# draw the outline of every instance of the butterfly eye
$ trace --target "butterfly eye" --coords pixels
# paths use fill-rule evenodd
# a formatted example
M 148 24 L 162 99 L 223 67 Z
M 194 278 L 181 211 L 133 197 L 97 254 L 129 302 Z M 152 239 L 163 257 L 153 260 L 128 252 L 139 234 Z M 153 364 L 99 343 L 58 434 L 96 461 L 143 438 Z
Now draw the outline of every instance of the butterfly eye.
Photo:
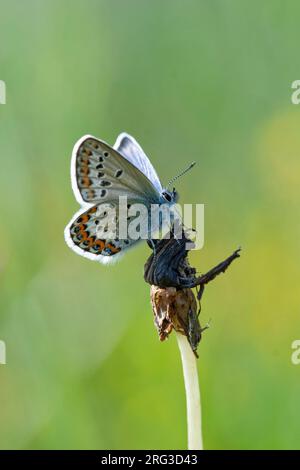
M 170 193 L 166 192 L 163 192 L 162 194 L 164 198 L 167 202 L 171 202 L 172 201 L 172 197 Z

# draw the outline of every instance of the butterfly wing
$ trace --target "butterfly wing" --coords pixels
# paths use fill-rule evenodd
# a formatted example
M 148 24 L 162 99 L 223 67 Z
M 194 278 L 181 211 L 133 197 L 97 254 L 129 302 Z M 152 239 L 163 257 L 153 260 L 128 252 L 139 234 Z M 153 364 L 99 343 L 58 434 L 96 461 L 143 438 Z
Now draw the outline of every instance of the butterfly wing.
M 120 240 L 117 235 L 112 238 L 102 232 L 100 237 L 101 219 L 100 213 L 106 204 L 116 209 L 116 224 L 118 228 L 119 208 L 119 196 L 126 196 L 128 204 L 141 203 L 149 208 L 151 204 L 159 203 L 159 193 L 154 185 L 141 170 L 110 146 L 104 142 L 92 136 L 85 136 L 76 143 L 72 154 L 71 171 L 72 186 L 77 201 L 82 205 L 82 209 L 76 213 L 65 229 L 65 239 L 69 247 L 82 256 L 105 263 L 117 260 L 125 250 L 129 248 L 139 240 L 129 238 Z M 130 216 L 126 221 L 130 224 Z M 148 220 L 143 221 L 146 225 Z
M 158 192 L 161 193 L 162 191 L 162 186 L 158 176 L 153 166 L 148 158 L 136 140 L 131 136 L 123 131 L 118 137 L 113 147 L 130 162 L 138 168 L 151 182 Z
M 117 261 L 125 251 L 141 240 L 139 239 L 133 239 L 129 236 L 124 239 L 119 237 L 119 200 L 112 200 L 109 202 L 97 204 L 89 207 L 76 213 L 65 229 L 65 239 L 69 247 L 77 253 L 90 259 L 106 264 Z M 127 210 L 129 210 L 132 204 L 140 202 L 140 200 L 127 199 Z M 128 226 L 135 217 L 128 216 L 127 221 Z M 141 222 L 145 227 L 148 223 L 148 216 Z M 114 229 L 114 234 L 109 233 L 109 227 Z
M 153 184 L 144 173 L 131 162 L 122 156 L 118 151 L 102 141 L 92 136 L 85 136 L 78 141 L 73 150 L 71 166 L 71 178 L 73 190 L 77 200 L 81 205 L 103 202 L 116 199 L 120 196 L 125 195 L 134 199 L 139 196 L 142 200 L 146 199 L 154 203 L 158 202 L 159 193 Z

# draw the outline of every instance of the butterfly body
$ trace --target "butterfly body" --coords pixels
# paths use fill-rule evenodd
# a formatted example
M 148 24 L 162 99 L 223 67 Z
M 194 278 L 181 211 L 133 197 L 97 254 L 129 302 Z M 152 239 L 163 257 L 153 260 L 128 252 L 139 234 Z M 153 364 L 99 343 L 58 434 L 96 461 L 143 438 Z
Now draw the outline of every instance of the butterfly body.
M 113 147 L 90 135 L 83 136 L 76 144 L 73 150 L 71 165 L 71 182 L 75 196 L 81 207 L 67 226 L 65 230 L 65 239 L 68 245 L 78 254 L 105 264 L 117 260 L 122 253 L 140 240 L 132 237 L 119 237 L 118 224 L 122 215 L 119 202 L 121 197 L 126 198 L 127 222 L 131 222 L 133 218 L 129 211 L 133 204 L 142 204 L 150 214 L 151 205 L 174 204 L 177 200 L 178 196 L 175 190 L 171 191 L 163 188 L 157 174 L 148 158 L 134 138 L 125 133 L 121 133 Z M 103 229 L 103 219 L 111 225 L 116 227 L 114 237 Z M 144 227 L 149 226 L 149 215 L 145 215 L 141 223 Z M 159 230 L 159 226 L 150 228 L 149 239 L 153 230 Z

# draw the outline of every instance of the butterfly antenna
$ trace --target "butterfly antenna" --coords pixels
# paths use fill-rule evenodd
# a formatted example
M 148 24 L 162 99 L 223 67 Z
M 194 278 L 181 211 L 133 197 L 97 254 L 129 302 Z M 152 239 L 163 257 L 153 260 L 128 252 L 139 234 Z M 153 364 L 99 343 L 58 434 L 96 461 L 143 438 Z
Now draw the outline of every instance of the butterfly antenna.
M 167 185 L 167 188 L 179 178 L 185 174 L 192 168 L 195 166 L 196 162 L 192 162 L 191 164 L 180 173 L 170 180 Z

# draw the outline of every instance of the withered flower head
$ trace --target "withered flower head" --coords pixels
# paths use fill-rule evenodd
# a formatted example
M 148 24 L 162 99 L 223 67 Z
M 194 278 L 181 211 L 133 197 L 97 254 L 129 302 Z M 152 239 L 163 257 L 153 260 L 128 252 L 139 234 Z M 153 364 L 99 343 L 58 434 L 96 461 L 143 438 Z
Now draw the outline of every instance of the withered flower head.
M 154 315 L 154 321 L 158 331 L 159 337 L 161 341 L 165 340 L 169 335 L 173 329 L 178 332 L 186 336 L 195 354 L 196 354 L 196 350 L 201 338 L 201 329 L 198 318 L 197 311 L 197 304 L 195 296 L 192 290 L 188 288 L 178 289 L 174 287 L 161 288 L 157 286 L 151 285 L 151 302 Z
M 183 231 L 183 235 L 181 239 L 174 238 L 173 234 L 153 243 L 154 247 L 154 251 L 148 259 L 145 265 L 144 275 L 145 281 L 151 284 L 151 302 L 154 315 L 154 320 L 161 341 L 165 340 L 169 335 L 174 330 L 186 336 L 193 351 L 197 357 L 197 347 L 201 339 L 201 334 L 208 326 L 201 328 L 199 321 L 200 305 L 200 300 L 203 294 L 205 285 L 215 278 L 219 274 L 224 272 L 234 259 L 240 256 L 239 253 L 240 249 L 236 250 L 233 254 L 206 273 L 196 278 L 196 270 L 190 266 L 187 256 L 186 243 L 190 242 Z M 197 301 L 191 288 L 198 287 Z M 199 307 L 197 304 L 198 299 Z

